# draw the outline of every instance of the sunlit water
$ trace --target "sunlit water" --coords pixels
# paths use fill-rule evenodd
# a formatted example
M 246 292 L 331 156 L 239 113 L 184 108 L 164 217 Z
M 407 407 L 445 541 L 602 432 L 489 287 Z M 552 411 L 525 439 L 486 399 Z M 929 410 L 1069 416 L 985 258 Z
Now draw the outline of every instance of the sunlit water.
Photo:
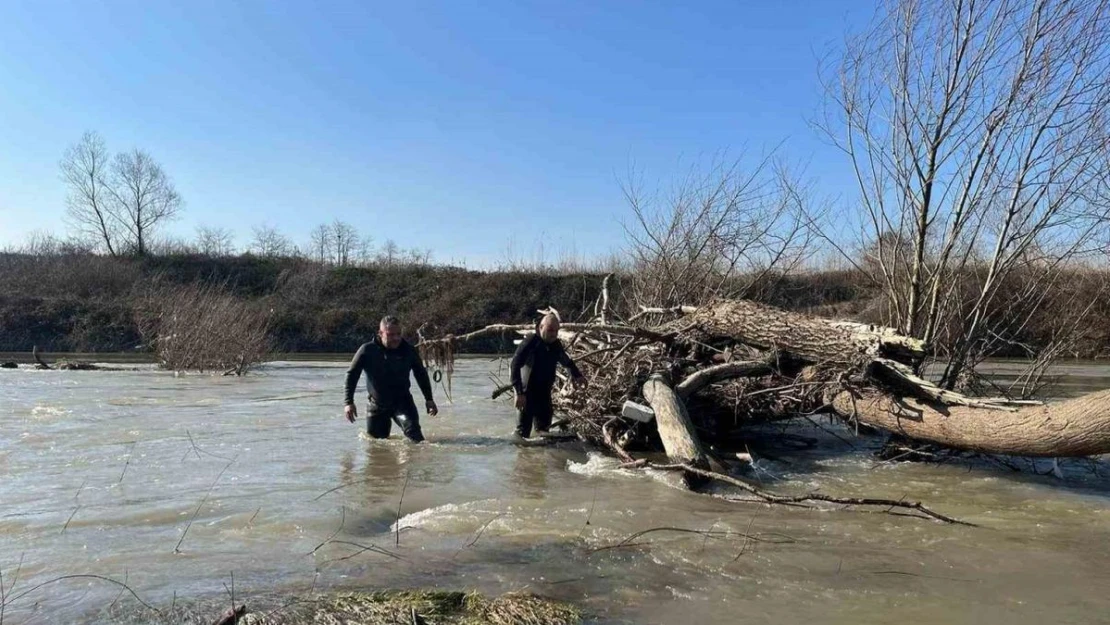
M 602 623 L 1085 623 L 1110 622 L 1110 480 L 1100 464 L 1066 464 L 1064 481 L 982 464 L 887 464 L 870 457 L 872 442 L 849 437 L 850 445 L 814 428 L 801 433 L 822 439 L 816 451 L 767 450 L 781 461 L 760 460 L 752 477 L 779 491 L 914 499 L 981 526 L 972 528 L 875 513 L 769 507 L 684 492 L 672 487 L 673 477 L 618 469 L 615 462 L 572 443 L 523 449 L 508 442 L 514 417 L 509 403 L 489 401 L 491 360 L 469 359 L 457 363 L 451 404 L 440 396 L 441 417 L 423 419 L 427 443 L 370 440 L 341 418 L 342 363 L 276 363 L 245 379 L 139 371 L 79 372 L 0 370 L 0 561 L 7 598 L 3 624 L 107 620 L 105 606 L 136 601 L 106 582 L 81 577 L 46 583 L 64 575 L 99 575 L 126 582 L 144 601 L 163 606 L 183 597 L 224 597 L 233 577 L 237 597 L 315 589 L 431 586 L 498 593 L 521 589 L 574 602 Z M 621 548 L 607 549 L 638 531 L 660 527 L 713 531 L 711 535 L 665 531 L 649 533 Z M 1088 367 L 1075 385 L 1108 386 L 1107 371 Z M 395 557 L 364 549 L 372 545 L 391 551 Z

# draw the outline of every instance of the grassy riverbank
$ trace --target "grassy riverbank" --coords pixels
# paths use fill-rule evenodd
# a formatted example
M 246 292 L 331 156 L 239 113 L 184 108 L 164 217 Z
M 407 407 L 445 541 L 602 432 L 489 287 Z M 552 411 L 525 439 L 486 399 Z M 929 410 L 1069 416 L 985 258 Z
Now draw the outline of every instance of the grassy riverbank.
M 450 266 L 375 263 L 356 267 L 337 267 L 302 258 L 214 257 L 193 254 L 135 257 L 113 257 L 84 254 L 35 255 L 0 252 L 0 351 L 27 352 L 35 345 L 47 352 L 133 352 L 142 348 L 135 312 L 141 301 L 158 285 L 218 284 L 237 297 L 264 305 L 271 316 L 270 331 L 276 351 L 287 353 L 350 353 L 375 332 L 378 320 L 387 313 L 402 317 L 411 333 L 425 323 L 429 334 L 461 333 L 493 323 L 517 323 L 534 318 L 538 307 L 555 306 L 570 320 L 584 316 L 598 296 L 603 276 L 600 272 L 569 273 L 552 270 L 479 271 Z M 885 301 L 878 287 L 853 270 L 766 275 L 747 292 L 747 297 L 784 308 L 874 323 L 885 321 Z M 1033 318 L 1017 320 L 1017 339 L 1003 345 L 995 356 L 1025 356 L 1060 332 L 1058 320 L 1065 316 L 1051 300 Z M 1093 358 L 1110 352 L 1110 297 L 1092 297 L 1095 301 L 1075 347 L 1067 356 Z M 499 353 L 513 348 L 507 340 L 492 337 L 465 345 L 467 352 Z M 618 274 L 610 290 L 619 307 L 629 279 Z M 1099 289 L 1100 280 L 1084 279 L 1075 282 Z

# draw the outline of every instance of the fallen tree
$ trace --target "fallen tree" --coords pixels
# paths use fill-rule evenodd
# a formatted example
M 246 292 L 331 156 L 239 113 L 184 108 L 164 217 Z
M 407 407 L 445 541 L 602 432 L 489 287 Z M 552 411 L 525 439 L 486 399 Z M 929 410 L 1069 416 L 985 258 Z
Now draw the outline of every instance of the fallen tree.
M 929 345 L 888 328 L 809 316 L 742 300 L 721 300 L 702 307 L 645 308 L 622 323 L 600 301 L 594 321 L 563 325 L 559 335 L 590 381 L 585 392 L 574 392 L 566 380 L 555 397 L 556 408 L 569 416 L 561 423 L 585 441 L 608 448 L 630 466 L 647 466 L 646 459 L 636 460 L 629 452 L 663 448 L 672 463 L 666 467 L 681 470 L 692 487 L 715 475 L 727 482 L 728 465 L 715 450 L 728 450 L 730 440 L 749 425 L 823 412 L 911 439 L 956 449 L 1007 455 L 1062 457 L 1110 453 L 1110 390 L 1051 405 L 1000 398 L 973 397 L 938 387 L 916 373 L 929 354 Z M 419 345 L 426 359 L 447 367 L 458 343 L 493 333 L 530 333 L 533 325 L 495 325 L 463 335 L 423 341 Z M 626 401 L 652 406 L 655 422 L 643 424 L 620 416 Z M 709 461 L 723 467 L 724 473 L 710 471 Z

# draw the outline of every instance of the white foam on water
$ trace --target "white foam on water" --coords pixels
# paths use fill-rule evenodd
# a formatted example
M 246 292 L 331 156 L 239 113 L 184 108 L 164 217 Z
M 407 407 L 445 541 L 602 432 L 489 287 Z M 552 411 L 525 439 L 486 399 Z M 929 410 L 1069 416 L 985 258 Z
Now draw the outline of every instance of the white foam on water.
M 576 462 L 573 460 L 567 460 L 567 470 L 572 473 L 585 476 L 592 477 L 614 474 L 621 474 L 629 476 L 636 475 L 632 471 L 620 468 L 621 462 L 617 459 L 604 456 L 598 452 L 590 451 L 587 455 L 587 460 L 584 462 Z
M 457 524 L 461 522 L 469 524 L 480 519 L 486 519 L 493 515 L 505 512 L 497 499 L 486 499 L 458 504 L 454 503 L 446 504 L 425 509 L 406 515 L 390 526 L 390 532 L 398 531 L 398 526 L 401 530 L 408 528 L 419 528 L 430 529 Z
M 55 406 L 36 405 L 32 410 L 31 415 L 33 419 L 40 420 L 46 420 L 66 415 L 70 413 L 70 410 Z

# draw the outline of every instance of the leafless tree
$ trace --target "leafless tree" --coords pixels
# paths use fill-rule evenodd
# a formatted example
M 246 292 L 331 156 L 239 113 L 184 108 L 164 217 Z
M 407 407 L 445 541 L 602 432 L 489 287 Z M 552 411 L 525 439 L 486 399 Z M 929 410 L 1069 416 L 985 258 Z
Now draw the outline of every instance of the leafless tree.
M 196 247 L 200 254 L 212 257 L 228 256 L 234 253 L 234 235 L 229 229 L 201 225 L 196 228 Z
M 320 224 L 313 229 L 310 234 L 310 239 L 309 252 L 313 260 L 322 264 L 330 262 L 333 257 L 333 248 L 334 248 L 331 230 L 329 224 Z
M 392 265 L 398 262 L 401 252 L 400 248 L 396 242 L 391 239 L 387 239 L 383 244 L 377 255 L 377 259 L 379 263 L 387 265 Z
M 146 255 L 149 243 L 159 226 L 176 216 L 182 205 L 182 200 L 172 181 L 162 168 L 148 153 L 136 149 L 129 152 L 118 154 L 112 162 L 111 183 L 108 187 L 112 200 L 112 211 L 126 234 L 127 241 L 133 252 L 139 255 Z
M 337 266 L 344 267 L 350 265 L 357 257 L 361 238 L 358 232 L 351 224 L 335 219 L 330 226 L 334 255 L 334 261 Z
M 92 237 L 101 243 L 110 255 L 116 255 L 119 224 L 112 209 L 114 200 L 110 184 L 110 158 L 102 138 L 96 132 L 86 132 L 78 142 L 67 149 L 60 163 L 61 175 L 68 188 L 67 202 L 67 218 L 74 229 L 81 235 Z
M 633 270 L 631 296 L 638 303 L 651 306 L 697 305 L 718 297 L 747 297 L 766 280 L 790 271 L 801 261 L 809 236 L 803 220 L 806 192 L 788 171 L 768 158 L 747 169 L 741 159 L 727 161 L 718 158 L 707 166 L 696 166 L 670 190 L 646 196 L 635 180 L 625 185 L 625 194 L 633 216 L 624 224 Z
M 372 262 L 374 257 L 374 238 L 370 235 L 363 235 L 358 240 L 355 249 L 355 257 L 360 265 L 366 265 Z
M 407 253 L 407 263 L 411 265 L 424 267 L 430 264 L 431 260 L 432 251 L 426 248 L 422 249 L 413 247 L 409 249 Z
M 1107 149 L 1110 145 L 1110 7 L 1107 0 L 1072 1 L 1066 0 L 887 0 L 871 28 L 850 40 L 826 77 L 830 106 L 820 125 L 849 158 L 858 187 L 863 226 L 869 240 L 867 262 L 858 265 L 885 291 L 889 322 L 905 333 L 947 345 L 948 364 L 941 383 L 952 389 L 967 366 L 984 353 L 1000 310 L 1020 308 L 1007 316 L 1019 320 L 1038 304 L 1057 274 L 1092 251 L 1105 236 L 1110 217 L 1106 183 L 1110 175 Z M 1015 293 L 1013 276 L 1026 276 Z
M 275 228 L 265 223 L 252 228 L 253 238 L 250 247 L 250 251 L 259 256 L 266 258 L 284 257 L 290 255 L 293 251 L 293 245 L 289 239 Z

